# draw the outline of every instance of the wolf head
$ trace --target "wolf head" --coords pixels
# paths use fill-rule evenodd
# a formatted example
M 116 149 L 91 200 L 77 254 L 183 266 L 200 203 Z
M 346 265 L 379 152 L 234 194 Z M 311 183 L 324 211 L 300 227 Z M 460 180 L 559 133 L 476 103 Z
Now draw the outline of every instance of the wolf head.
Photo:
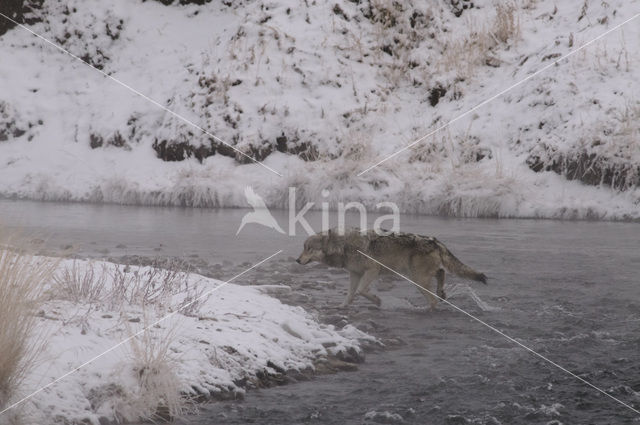
M 305 265 L 312 261 L 321 262 L 334 267 L 343 267 L 345 259 L 344 251 L 345 243 L 344 235 L 339 235 L 335 230 L 331 230 L 310 236 L 305 242 L 303 251 L 295 262 Z

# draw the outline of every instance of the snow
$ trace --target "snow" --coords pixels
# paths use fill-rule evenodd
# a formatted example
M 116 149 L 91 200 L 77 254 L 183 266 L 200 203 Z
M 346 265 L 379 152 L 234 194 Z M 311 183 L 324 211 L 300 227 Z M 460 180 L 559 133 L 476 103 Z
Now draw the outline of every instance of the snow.
M 152 145 L 161 142 L 211 148 L 210 137 L 17 27 L 0 37 L 0 62 L 0 100 L 8 105 L 0 119 L 0 131 L 11 122 L 8 140 L 0 142 L 0 195 L 37 199 L 212 207 L 245 207 L 243 188 L 249 184 L 274 208 L 287 208 L 287 187 L 298 187 L 301 200 L 322 202 L 321 191 L 328 188 L 332 207 L 340 201 L 361 201 L 372 210 L 379 201 L 395 201 L 403 212 L 473 217 L 534 217 L 580 219 L 640 219 L 638 122 L 640 111 L 637 77 L 640 28 L 635 20 L 514 88 L 445 129 L 359 177 L 357 173 L 513 85 L 639 12 L 639 0 L 583 1 L 520 0 L 515 3 L 516 32 L 502 36 L 497 25 L 499 12 L 492 1 L 480 0 L 456 18 L 448 2 L 396 2 L 395 9 L 387 9 L 384 2 L 336 3 L 319 1 L 302 5 L 284 0 L 179 6 L 150 1 L 45 0 L 40 21 L 29 26 L 114 77 L 283 174 L 282 178 L 255 164 L 243 164 L 219 153 L 209 158 L 167 162 L 158 159 Z M 441 87 L 447 90 L 433 107 L 433 92 Z M 287 152 L 276 151 L 279 142 Z M 581 165 L 572 163 L 584 155 Z
M 340 330 L 331 325 L 322 325 L 300 307 L 288 306 L 265 294 L 261 286 L 241 286 L 195 275 L 173 274 L 171 291 L 165 292 L 161 284 L 166 274 L 153 274 L 151 267 L 127 267 L 111 263 L 65 260 L 60 263 L 58 276 L 64 277 L 64 270 L 74 270 L 77 276 L 86 276 L 87 270 L 93 270 L 91 287 L 100 287 L 101 278 L 105 281 L 101 295 L 78 300 L 52 282 L 48 287 L 49 298 L 40 311 L 36 335 L 47 338 L 44 349 L 15 399 L 26 396 L 97 356 L 101 356 L 38 393 L 16 408 L 25 423 L 98 423 L 101 417 L 105 420 L 135 420 L 144 409 L 152 409 L 146 414 L 153 414 L 158 399 L 153 398 L 154 391 L 179 392 L 193 396 L 214 396 L 221 393 L 244 393 L 243 381 L 257 381 L 258 373 L 313 369 L 315 362 L 346 350 L 360 351 L 360 343 L 376 339 L 349 325 Z M 152 301 L 144 308 L 135 295 L 136 282 L 144 281 L 153 275 L 159 288 Z M 126 295 L 114 295 L 111 290 L 118 280 L 113 276 L 120 276 L 126 284 Z M 108 352 L 113 347 L 146 327 L 150 330 Z M 153 368 L 158 374 L 147 377 L 151 384 L 139 379 L 145 370 Z M 153 353 L 165 353 L 158 363 L 145 363 L 144 358 L 153 358 Z M 189 301 L 209 292 L 195 308 L 187 305 Z M 157 323 L 158 319 L 168 315 L 167 319 Z
M 389 424 L 394 423 L 404 423 L 404 418 L 399 414 L 386 411 L 381 412 L 377 411 L 368 411 L 364 416 L 365 422 L 369 422 Z

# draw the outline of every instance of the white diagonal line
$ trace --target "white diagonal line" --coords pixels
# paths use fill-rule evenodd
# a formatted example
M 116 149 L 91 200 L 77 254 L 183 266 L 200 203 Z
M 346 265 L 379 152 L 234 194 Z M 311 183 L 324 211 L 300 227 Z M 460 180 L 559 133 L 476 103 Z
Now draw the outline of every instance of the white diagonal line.
M 421 142 L 457 121 L 505 94 L 520 85 L 543 72 L 567 58 L 582 50 L 589 45 L 604 37 L 610 33 L 616 30 L 640 16 L 639 12 L 621 23 L 611 28 L 595 38 L 583 44 L 579 47 L 571 51 L 555 61 L 554 61 L 505 89 L 485 100 L 432 131 L 391 154 L 356 175 L 360 176 L 383 163 Z
M 631 406 L 579 376 L 534 350 L 513 338 L 491 325 L 434 293 L 418 284 L 404 275 L 387 266 L 374 258 L 359 250 L 356 250 L 361 254 L 371 260 L 388 270 L 408 281 L 417 287 L 442 301 L 469 317 L 521 347 L 550 364 L 570 375 L 596 390 L 631 410 L 640 416 L 640 411 Z
M 245 153 L 213 134 L 196 124 L 192 121 L 170 109 L 127 84 L 99 69 L 57 44 L 4 14 L 0 12 L 0 15 L 9 21 L 27 31 L 59 50 L 91 68 L 111 80 L 135 94 L 139 96 L 170 114 L 202 132 L 217 141 L 231 148 L 238 153 L 265 168 L 275 174 L 281 177 L 284 175 Z
M 0 411 L 0 415 L 28 400 L 39 393 L 95 361 L 135 338 L 139 336 L 150 328 L 155 326 L 167 319 L 175 315 L 184 309 L 190 306 L 228 284 L 232 281 L 269 260 L 283 251 L 280 250 L 248 268 L 212 289 L 208 291 L 176 310 L 164 316 L 130 336 L 98 355 L 97 355 L 45 385 Z

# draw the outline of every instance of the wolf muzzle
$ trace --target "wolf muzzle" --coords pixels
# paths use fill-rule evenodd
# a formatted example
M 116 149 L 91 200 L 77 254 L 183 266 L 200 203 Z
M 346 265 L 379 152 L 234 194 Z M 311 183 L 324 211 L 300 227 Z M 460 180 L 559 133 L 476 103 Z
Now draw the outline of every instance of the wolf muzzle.
M 304 260 L 302 255 L 296 259 L 296 261 L 298 264 L 305 265 L 309 263 L 310 261 L 310 259 L 308 258 L 304 258 Z

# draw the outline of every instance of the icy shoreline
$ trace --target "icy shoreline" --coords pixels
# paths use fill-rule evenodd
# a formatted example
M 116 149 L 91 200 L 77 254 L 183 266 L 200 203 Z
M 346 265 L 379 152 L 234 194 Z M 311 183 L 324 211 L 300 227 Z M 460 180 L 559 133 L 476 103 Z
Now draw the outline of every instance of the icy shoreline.
M 64 260 L 59 267 L 57 277 L 47 290 L 48 299 L 39 311 L 36 335 L 48 338 L 35 368 L 30 371 L 16 400 L 29 394 L 151 325 L 149 331 L 111 351 L 37 394 L 7 414 L 17 414 L 24 423 L 82 423 L 101 424 L 167 415 L 176 399 L 187 399 L 187 409 L 192 402 L 218 398 L 241 397 L 246 389 L 309 378 L 314 374 L 355 367 L 352 363 L 361 360 L 361 344 L 376 339 L 348 325 L 341 329 L 321 324 L 302 308 L 285 305 L 264 293 L 274 289 L 269 286 L 239 286 L 200 276 L 157 270 L 149 267 L 123 266 L 111 263 Z M 193 299 L 219 286 L 220 288 L 196 304 L 188 305 Z M 158 319 L 183 307 L 180 312 L 154 325 Z M 80 292 L 78 283 L 93 289 Z M 70 299 L 79 296 L 84 299 L 76 301 Z M 156 283 L 147 285 L 154 278 Z
M 32 173 L 30 163 L 21 175 L 14 169 L 0 170 L 0 197 L 10 199 L 154 206 L 174 206 L 204 208 L 249 208 L 243 191 L 249 185 L 263 198 L 270 209 L 289 209 L 289 188 L 296 188 L 296 209 L 300 209 L 308 202 L 315 203 L 311 210 L 320 210 L 323 203 L 328 203 L 330 210 L 336 211 L 339 203 L 360 202 L 371 212 L 379 211 L 377 205 L 382 202 L 394 202 L 402 213 L 465 218 L 518 218 L 619 221 L 636 221 L 640 219 L 640 188 L 618 193 L 607 187 L 589 186 L 576 181 L 569 181 L 552 172 L 534 172 L 514 163 L 500 170 L 496 162 L 488 161 L 464 168 L 446 167 L 439 176 L 420 175 L 420 168 L 414 164 L 395 169 L 385 164 L 362 177 L 351 176 L 359 165 L 340 160 L 329 163 L 306 163 L 297 158 L 275 153 L 266 161 L 268 165 L 285 172 L 284 178 L 273 175 L 258 165 L 238 165 L 228 158 L 212 157 L 199 164 L 193 159 L 177 163 L 166 163 L 145 155 L 112 151 L 113 158 L 106 162 L 93 153 L 83 166 L 91 172 L 79 172 L 65 162 L 43 164 L 38 173 Z

